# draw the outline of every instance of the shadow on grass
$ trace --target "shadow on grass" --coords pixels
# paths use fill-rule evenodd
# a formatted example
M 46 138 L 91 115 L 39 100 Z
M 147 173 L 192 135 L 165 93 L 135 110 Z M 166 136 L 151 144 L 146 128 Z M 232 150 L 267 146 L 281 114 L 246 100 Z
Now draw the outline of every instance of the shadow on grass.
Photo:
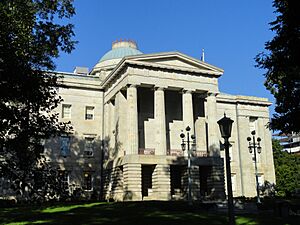
M 159 225 L 166 225 L 170 224 L 175 225 L 187 224 L 192 225 L 196 224 L 207 225 L 219 225 L 227 224 L 227 219 L 226 214 L 218 214 L 209 212 L 202 207 L 198 205 L 189 208 L 185 202 L 137 202 L 115 203 L 101 203 L 80 204 L 68 204 L 49 207 L 43 207 L 39 208 L 33 207 L 27 207 L 0 209 L 0 224 L 60 224 L 64 225 L 87 224 L 98 224 L 123 225 L 127 224 L 132 225 L 150 224 Z M 253 215 L 237 216 L 237 224 L 242 225 L 249 225 L 270 224 L 275 225 L 288 224 L 295 225 L 300 223 L 294 218 L 289 218 L 284 220 L 281 218 L 274 218 L 273 216 Z

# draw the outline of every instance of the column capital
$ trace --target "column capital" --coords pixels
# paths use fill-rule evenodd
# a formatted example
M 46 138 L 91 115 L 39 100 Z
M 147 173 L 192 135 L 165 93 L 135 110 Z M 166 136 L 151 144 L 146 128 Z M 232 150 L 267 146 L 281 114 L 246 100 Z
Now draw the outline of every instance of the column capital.
M 166 88 L 167 87 L 161 86 L 154 86 L 154 90 L 157 91 L 164 91 Z
M 216 92 L 207 92 L 207 96 L 210 97 L 215 97 L 220 93 Z
M 182 89 L 182 93 L 185 94 L 191 94 L 196 91 L 193 89 Z
M 137 84 L 127 84 L 127 88 L 137 88 Z

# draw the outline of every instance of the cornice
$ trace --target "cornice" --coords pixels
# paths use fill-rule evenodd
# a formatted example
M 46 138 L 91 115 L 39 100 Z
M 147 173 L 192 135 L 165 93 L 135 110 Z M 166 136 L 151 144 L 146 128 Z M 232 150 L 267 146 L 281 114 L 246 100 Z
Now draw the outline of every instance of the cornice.
M 76 74 L 72 73 L 60 72 L 50 72 L 55 75 L 58 76 L 59 82 L 59 87 L 70 88 L 83 89 L 87 89 L 91 90 L 100 91 L 102 90 L 102 88 L 100 84 L 101 81 L 100 81 L 99 77 L 83 75 Z
M 236 104 L 245 104 L 254 105 L 269 106 L 273 104 L 266 98 L 257 97 L 253 96 L 232 95 L 228 95 L 223 93 L 220 93 L 217 97 L 217 102 L 231 103 Z
M 101 85 L 103 88 L 112 81 L 115 77 L 119 75 L 119 72 L 126 68 L 130 65 L 135 66 L 139 66 L 149 68 L 156 68 L 164 70 L 177 71 L 195 74 L 205 76 L 214 77 L 218 78 L 223 74 L 223 70 L 201 61 L 199 61 L 183 54 L 178 52 L 163 52 L 165 53 L 147 54 L 132 56 L 124 57 L 116 66 L 104 80 L 102 81 Z M 151 59 L 155 58 L 159 59 L 163 58 L 176 57 L 174 56 L 184 59 L 188 61 L 192 61 L 197 64 L 201 65 L 209 70 L 202 69 L 182 67 L 169 65 L 150 62 L 140 61 L 138 60 L 147 59 Z
M 156 59 L 160 59 L 174 57 L 178 57 L 182 59 L 190 62 L 196 64 L 200 65 L 205 68 L 212 70 L 214 70 L 222 74 L 224 73 L 224 70 L 222 69 L 207 63 L 197 59 L 189 56 L 180 52 L 175 51 L 173 52 L 162 52 L 158 53 L 146 54 L 132 56 L 128 56 L 125 58 L 129 59 L 140 60 L 148 59 L 146 60 Z

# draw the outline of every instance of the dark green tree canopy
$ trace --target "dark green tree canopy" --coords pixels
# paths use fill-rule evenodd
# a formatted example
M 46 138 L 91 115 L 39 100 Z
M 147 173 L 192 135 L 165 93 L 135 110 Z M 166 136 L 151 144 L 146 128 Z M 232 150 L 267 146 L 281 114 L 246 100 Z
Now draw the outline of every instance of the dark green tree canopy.
M 266 69 L 265 78 L 266 76 L 265 86 L 274 96 L 276 100 L 275 113 L 271 121 L 270 127 L 274 130 L 280 130 L 285 133 L 300 132 L 300 51 L 300 24 L 299 1 L 291 0 L 274 0 L 273 5 L 276 9 L 277 16 L 276 20 L 270 23 L 271 27 L 271 30 L 275 32 L 274 38 L 270 41 L 266 42 L 265 46 L 266 52 L 256 56 L 256 60 L 258 68 Z
M 64 123 L 59 123 L 57 115 L 53 111 L 62 100 L 57 94 L 59 85 L 58 78 L 54 73 L 48 72 L 55 69 L 53 59 L 59 56 L 59 52 L 63 51 L 69 53 L 73 50 L 76 42 L 72 40 L 73 32 L 73 25 L 64 23 L 58 23 L 63 19 L 67 19 L 71 17 L 75 14 L 74 8 L 72 4 L 72 0 L 4 0 L 0 2 L 0 157 L 5 160 L 0 160 L 0 175 L 7 177 L 11 180 L 17 182 L 15 186 L 21 189 L 21 192 L 27 189 L 34 186 L 34 172 L 46 166 L 41 166 L 41 141 L 55 135 L 65 132 L 69 132 L 70 127 Z
M 279 140 L 277 140 L 273 139 L 272 142 L 274 162 L 275 167 L 276 181 L 276 185 L 277 195 L 280 196 L 291 196 L 291 195 L 295 190 L 300 188 L 300 157 L 297 155 L 291 154 L 287 152 L 283 151 L 283 147 L 280 144 Z

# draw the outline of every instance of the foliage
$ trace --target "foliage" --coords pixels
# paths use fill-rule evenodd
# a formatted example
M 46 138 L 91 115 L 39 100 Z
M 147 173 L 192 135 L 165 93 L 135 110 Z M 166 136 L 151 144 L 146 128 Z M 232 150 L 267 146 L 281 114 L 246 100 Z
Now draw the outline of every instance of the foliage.
M 282 151 L 282 147 L 280 144 L 279 140 L 277 140 L 273 139 L 272 143 L 273 147 L 273 152 L 275 169 L 276 179 L 276 186 L 277 194 L 278 196 L 289 197 L 295 190 L 300 188 L 300 157 L 297 155 L 289 154 L 288 152 Z
M 274 183 L 270 183 L 269 181 L 265 181 L 263 185 L 260 186 L 260 191 L 262 195 L 262 196 L 267 197 L 275 197 L 276 191 L 276 187 Z
M 271 121 L 270 126 L 273 130 L 280 130 L 285 133 L 300 132 L 300 80 L 300 18 L 298 1 L 290 0 L 274 0 L 273 5 L 276 9 L 277 16 L 276 20 L 270 23 L 272 31 L 276 33 L 275 37 L 270 41 L 266 42 L 265 47 L 267 53 L 261 53 L 256 56 L 257 67 L 267 70 L 265 74 L 266 79 L 265 84 L 266 88 L 273 94 L 276 100 L 275 113 Z
M 52 112 L 62 100 L 57 94 L 59 83 L 59 79 L 54 73 L 46 72 L 55 69 L 53 58 L 58 57 L 60 51 L 69 53 L 73 50 L 75 43 L 72 39 L 73 33 L 73 24 L 60 24 L 56 21 L 72 17 L 75 12 L 71 0 L 6 0 L 0 2 L 0 108 L 0 175 L 5 177 L 12 182 L 15 188 L 22 197 L 29 190 L 34 191 L 34 186 L 38 178 L 35 173 L 42 168 L 47 169 L 49 175 L 51 170 L 44 166 L 46 162 L 41 157 L 42 150 L 41 141 L 64 132 L 69 132 L 70 126 L 65 123 L 59 123 L 57 114 Z

